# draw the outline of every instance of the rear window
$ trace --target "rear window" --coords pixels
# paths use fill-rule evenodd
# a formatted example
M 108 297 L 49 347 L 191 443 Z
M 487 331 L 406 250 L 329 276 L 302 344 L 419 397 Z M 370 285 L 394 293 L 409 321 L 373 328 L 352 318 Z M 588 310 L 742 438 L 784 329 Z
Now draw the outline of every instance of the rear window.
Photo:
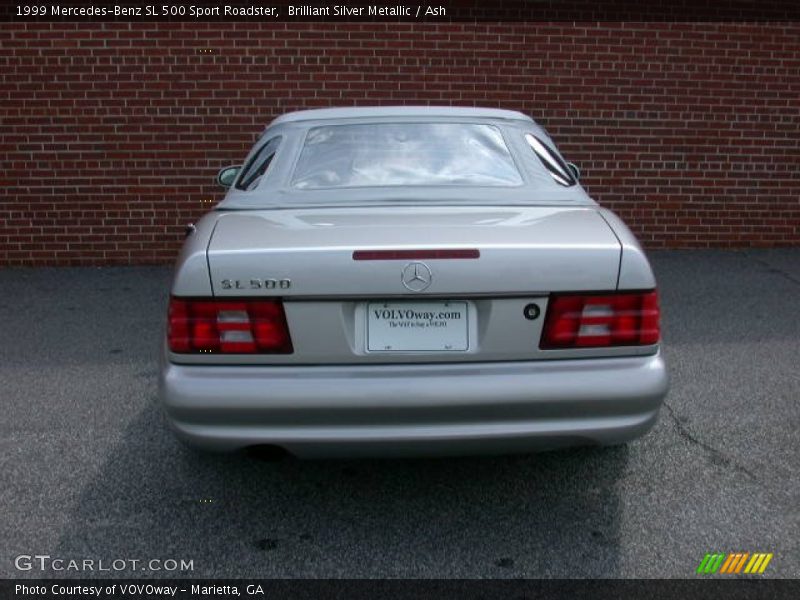
M 498 128 L 490 125 L 455 123 L 378 123 L 323 126 L 309 129 L 293 177 L 294 188 L 306 189 L 387 186 L 445 186 L 449 185 L 500 186 L 517 186 L 522 184 L 522 180 Z

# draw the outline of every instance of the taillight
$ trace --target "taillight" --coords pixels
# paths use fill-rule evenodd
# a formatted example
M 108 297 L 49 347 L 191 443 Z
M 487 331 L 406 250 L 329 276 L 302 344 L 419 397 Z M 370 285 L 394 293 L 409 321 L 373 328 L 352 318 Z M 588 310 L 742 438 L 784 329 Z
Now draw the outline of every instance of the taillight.
M 198 299 L 170 298 L 168 325 L 168 347 L 175 353 L 286 354 L 292 353 L 293 349 L 282 303 L 277 300 L 228 300 L 222 301 Z
M 555 294 L 550 297 L 540 347 L 544 349 L 553 349 L 657 344 L 660 335 L 659 324 L 659 311 L 657 291 L 644 292 L 629 292 L 609 294 Z

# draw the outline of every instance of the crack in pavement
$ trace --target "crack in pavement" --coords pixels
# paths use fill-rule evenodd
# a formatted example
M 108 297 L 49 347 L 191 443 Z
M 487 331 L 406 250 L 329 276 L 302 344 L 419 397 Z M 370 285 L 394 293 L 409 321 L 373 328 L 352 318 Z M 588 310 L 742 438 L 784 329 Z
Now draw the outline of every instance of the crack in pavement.
M 749 259 L 765 268 L 768 272 L 777 274 L 795 284 L 800 285 L 800 280 L 796 278 L 791 274 L 779 268 L 760 258 L 753 256 L 746 252 L 743 252 L 744 256 Z
M 756 475 L 720 450 L 699 439 L 693 434 L 689 430 L 677 417 L 673 408 L 667 402 L 663 402 L 666 408 L 672 421 L 675 425 L 679 436 L 689 442 L 690 444 L 698 446 L 707 452 L 712 458 L 712 462 L 716 462 L 744 473 L 754 481 L 761 483 Z

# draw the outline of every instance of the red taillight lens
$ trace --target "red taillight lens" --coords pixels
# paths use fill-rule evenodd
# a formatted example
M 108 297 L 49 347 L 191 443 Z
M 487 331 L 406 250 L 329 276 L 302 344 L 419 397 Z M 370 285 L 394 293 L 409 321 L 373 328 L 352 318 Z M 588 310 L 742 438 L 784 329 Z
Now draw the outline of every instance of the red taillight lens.
M 657 343 L 660 335 L 659 324 L 659 311 L 657 291 L 605 294 L 558 294 L 550 296 L 540 347 L 544 349 L 552 349 L 638 345 L 649 345 Z
M 277 300 L 228 300 L 224 301 L 171 298 L 169 307 L 168 326 L 168 344 L 171 351 L 178 353 L 285 354 L 293 353 L 293 349 L 282 303 Z

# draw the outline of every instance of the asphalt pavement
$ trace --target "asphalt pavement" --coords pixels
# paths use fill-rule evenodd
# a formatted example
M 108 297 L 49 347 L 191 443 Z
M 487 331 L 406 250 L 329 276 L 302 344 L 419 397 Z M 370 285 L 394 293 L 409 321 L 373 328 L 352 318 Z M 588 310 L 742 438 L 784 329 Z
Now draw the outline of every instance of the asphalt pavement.
M 651 252 L 663 306 L 664 350 L 673 383 L 658 424 L 646 437 L 622 447 L 576 449 L 523 456 L 424 460 L 296 461 L 269 462 L 252 456 L 199 454 L 183 447 L 168 430 L 157 400 L 157 362 L 171 270 L 163 267 L 0 269 L 0 577 L 89 576 L 89 571 L 19 570 L 17 556 L 48 555 L 53 559 L 102 561 L 108 569 L 114 560 L 192 560 L 193 571 L 171 572 L 124 568 L 123 576 L 268 577 L 691 577 L 707 552 L 773 552 L 765 577 L 800 577 L 800 249 Z

